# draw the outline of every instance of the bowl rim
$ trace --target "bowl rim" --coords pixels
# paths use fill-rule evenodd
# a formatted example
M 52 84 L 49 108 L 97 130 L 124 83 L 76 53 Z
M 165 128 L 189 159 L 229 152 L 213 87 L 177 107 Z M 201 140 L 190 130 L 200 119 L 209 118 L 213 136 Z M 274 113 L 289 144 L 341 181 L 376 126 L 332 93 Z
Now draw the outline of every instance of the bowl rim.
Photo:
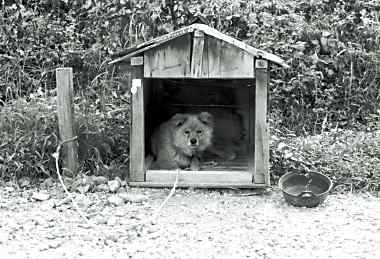
M 278 186 L 280 190 L 290 196 L 295 197 L 299 197 L 288 192 L 284 190 L 283 185 L 284 179 L 292 175 L 304 175 L 303 173 L 295 172 L 288 172 L 281 176 L 278 182 Z M 322 193 L 316 194 L 314 195 L 318 197 L 319 197 L 324 195 L 330 192 L 333 186 L 333 183 L 330 177 L 329 177 L 324 174 L 317 172 L 307 172 L 310 174 L 315 174 L 324 177 L 327 181 L 329 185 L 327 190 Z

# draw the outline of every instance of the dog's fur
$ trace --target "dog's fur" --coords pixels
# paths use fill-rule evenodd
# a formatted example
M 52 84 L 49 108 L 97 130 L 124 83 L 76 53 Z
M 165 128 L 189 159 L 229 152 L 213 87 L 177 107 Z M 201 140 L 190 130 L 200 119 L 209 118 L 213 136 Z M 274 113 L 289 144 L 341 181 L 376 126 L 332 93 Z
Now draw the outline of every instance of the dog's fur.
M 213 119 L 211 114 L 207 112 L 202 112 L 198 114 L 176 114 L 169 120 L 160 125 L 154 132 L 151 139 L 151 147 L 155 160 L 152 165 L 152 169 L 182 169 L 189 168 L 192 170 L 200 170 L 200 161 L 202 154 L 212 143 L 213 131 Z

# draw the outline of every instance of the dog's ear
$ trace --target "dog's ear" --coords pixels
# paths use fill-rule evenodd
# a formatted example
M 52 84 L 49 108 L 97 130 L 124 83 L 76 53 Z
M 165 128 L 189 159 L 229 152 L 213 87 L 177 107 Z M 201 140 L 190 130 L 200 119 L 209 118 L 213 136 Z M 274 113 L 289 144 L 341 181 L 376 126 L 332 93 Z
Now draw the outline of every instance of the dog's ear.
M 213 116 L 208 112 L 201 112 L 198 116 L 199 120 L 206 124 L 207 125 L 208 125 L 212 126 L 213 124 Z
M 178 113 L 174 115 L 171 120 L 173 123 L 175 127 L 177 127 L 182 126 L 188 117 L 188 115 L 179 113 Z

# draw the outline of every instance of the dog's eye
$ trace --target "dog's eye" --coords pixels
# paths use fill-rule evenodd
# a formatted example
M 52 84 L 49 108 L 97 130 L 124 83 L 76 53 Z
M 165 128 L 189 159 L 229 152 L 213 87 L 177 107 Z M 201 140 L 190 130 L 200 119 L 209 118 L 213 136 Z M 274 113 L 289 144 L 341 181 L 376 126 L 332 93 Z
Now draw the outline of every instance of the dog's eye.
M 202 134 L 202 130 L 197 130 L 197 134 Z
M 189 129 L 188 131 L 187 129 L 184 133 L 186 134 L 184 135 L 189 135 L 190 133 Z

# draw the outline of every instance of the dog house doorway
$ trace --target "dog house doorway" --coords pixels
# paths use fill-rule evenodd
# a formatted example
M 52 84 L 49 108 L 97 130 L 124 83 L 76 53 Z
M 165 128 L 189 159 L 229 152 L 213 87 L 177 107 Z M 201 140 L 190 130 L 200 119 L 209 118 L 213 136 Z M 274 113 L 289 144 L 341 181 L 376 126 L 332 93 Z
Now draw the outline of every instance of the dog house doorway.
M 249 129 L 249 111 L 250 96 L 249 91 L 252 86 L 252 80 L 225 80 L 221 79 L 215 80 L 177 79 L 153 79 L 152 84 L 147 87 L 145 102 L 147 107 L 145 121 L 147 131 L 145 135 L 145 149 L 146 157 L 152 156 L 151 149 L 151 136 L 154 130 L 162 123 L 168 120 L 176 114 L 197 114 L 201 112 L 208 112 L 212 115 L 214 123 L 213 140 L 213 149 L 219 152 L 213 152 L 206 150 L 202 156 L 201 171 L 248 171 Z M 149 170 L 149 162 L 145 167 Z

